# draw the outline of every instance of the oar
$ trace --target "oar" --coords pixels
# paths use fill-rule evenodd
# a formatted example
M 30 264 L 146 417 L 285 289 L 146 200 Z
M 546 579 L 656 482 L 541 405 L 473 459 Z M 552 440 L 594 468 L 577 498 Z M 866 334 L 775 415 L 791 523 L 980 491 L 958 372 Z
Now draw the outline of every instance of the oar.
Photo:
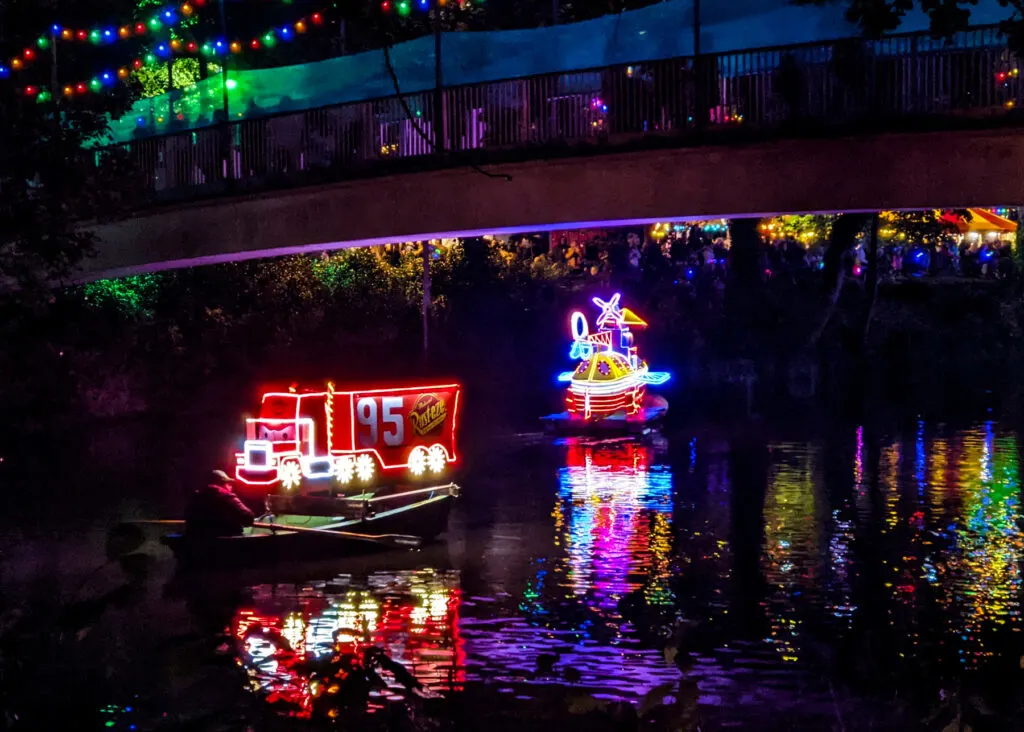
M 394 534 L 373 535 L 294 526 L 261 522 L 255 522 L 252 527 L 281 532 L 310 533 L 350 540 L 370 542 L 391 546 L 398 546 L 406 548 L 418 548 L 422 543 L 422 538 L 410 535 Z M 141 525 L 160 525 L 172 527 L 182 527 L 187 523 L 183 520 L 131 520 L 123 523 Z
M 418 548 L 422 543 L 421 538 L 412 535 L 392 534 L 373 535 L 296 526 L 258 522 L 254 522 L 253 527 L 275 531 L 286 532 L 308 533 L 360 541 L 410 548 Z

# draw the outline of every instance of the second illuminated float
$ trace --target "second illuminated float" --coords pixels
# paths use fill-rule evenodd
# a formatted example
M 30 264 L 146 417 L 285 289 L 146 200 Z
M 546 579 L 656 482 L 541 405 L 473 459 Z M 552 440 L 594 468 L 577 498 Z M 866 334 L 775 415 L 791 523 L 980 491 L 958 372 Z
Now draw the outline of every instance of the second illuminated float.
M 594 431 L 623 431 L 629 433 L 644 432 L 659 422 L 667 412 L 668 406 L 665 399 L 648 394 L 647 387 L 663 385 L 671 378 L 668 372 L 651 371 L 639 354 L 632 331 L 648 325 L 630 309 L 621 307 L 621 296 L 616 294 L 606 301 L 596 297 L 592 301 L 601 310 L 596 321 L 596 331 L 592 333 L 585 315 L 578 311 L 572 313 L 570 320 L 572 344 L 569 356 L 579 362 L 575 369 L 561 373 L 557 380 L 567 385 L 564 399 L 566 411 L 542 418 L 548 427 L 560 432 L 583 433 Z

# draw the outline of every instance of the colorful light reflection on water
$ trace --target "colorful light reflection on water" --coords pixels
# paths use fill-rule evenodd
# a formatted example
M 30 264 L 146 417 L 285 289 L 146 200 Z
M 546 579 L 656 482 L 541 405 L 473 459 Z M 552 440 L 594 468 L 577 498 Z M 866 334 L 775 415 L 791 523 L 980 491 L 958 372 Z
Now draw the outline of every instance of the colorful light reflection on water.
M 993 662 L 1016 665 L 1021 652 L 1021 562 L 1024 558 L 1018 440 L 990 423 L 961 431 L 919 422 L 903 433 L 885 434 L 865 425 L 803 442 L 765 440 L 752 447 L 679 438 L 667 452 L 637 442 L 567 443 L 532 457 L 549 467 L 550 491 L 536 506 L 501 482 L 492 487 L 496 509 L 486 541 L 467 536 L 474 559 L 450 571 L 427 570 L 425 574 L 379 574 L 337 590 L 329 583 L 309 588 L 273 612 L 274 622 L 292 648 L 315 654 L 337 642 L 339 628 L 384 647 L 398 660 L 411 663 L 441 692 L 467 682 L 486 682 L 518 696 L 533 696 L 540 685 L 567 684 L 607 698 L 635 701 L 652 687 L 681 677 L 665 650 L 683 621 L 699 629 L 678 648 L 694 660 L 689 675 L 699 681 L 703 703 L 731 709 L 820 703 L 831 714 L 830 674 L 841 666 L 846 677 L 869 679 L 885 671 L 903 682 L 985 669 Z M 395 595 L 372 587 L 418 586 L 399 611 Z M 424 653 L 444 656 L 433 668 L 423 662 Z M 263 652 L 258 644 L 246 650 L 254 658 Z

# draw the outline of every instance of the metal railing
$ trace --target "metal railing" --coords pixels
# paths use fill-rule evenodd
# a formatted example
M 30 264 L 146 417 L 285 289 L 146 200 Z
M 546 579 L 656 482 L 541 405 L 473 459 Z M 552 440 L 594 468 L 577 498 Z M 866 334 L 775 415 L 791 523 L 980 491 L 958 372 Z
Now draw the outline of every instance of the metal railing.
M 833 125 L 925 115 L 946 116 L 1004 114 L 1021 101 L 1016 60 L 996 28 L 982 28 L 963 32 L 947 43 L 922 34 L 897 36 L 878 41 L 854 40 L 655 61 L 569 73 L 561 73 L 444 89 L 442 138 L 448 152 L 532 148 L 605 139 L 613 141 L 647 135 L 686 135 L 695 129 L 739 127 L 770 130 L 794 123 Z M 322 171 L 339 171 L 432 154 L 434 93 L 406 94 L 404 105 L 395 97 L 288 113 L 158 137 L 123 144 L 148 190 L 155 195 L 195 195 Z

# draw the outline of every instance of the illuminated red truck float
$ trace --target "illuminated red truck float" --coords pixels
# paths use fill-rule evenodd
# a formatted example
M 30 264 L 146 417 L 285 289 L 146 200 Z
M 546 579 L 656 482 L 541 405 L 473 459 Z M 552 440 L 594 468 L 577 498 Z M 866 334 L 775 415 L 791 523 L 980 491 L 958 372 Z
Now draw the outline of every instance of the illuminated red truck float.
M 267 487 L 269 493 L 279 487 L 285 491 L 316 490 L 318 483 L 338 492 L 360 491 L 368 487 L 443 480 L 458 459 L 456 443 L 459 413 L 460 385 L 453 383 L 341 390 L 329 381 L 324 388 L 309 390 L 292 389 L 264 392 L 258 417 L 246 420 L 246 438 L 241 452 L 236 454 L 236 478 L 246 485 Z

